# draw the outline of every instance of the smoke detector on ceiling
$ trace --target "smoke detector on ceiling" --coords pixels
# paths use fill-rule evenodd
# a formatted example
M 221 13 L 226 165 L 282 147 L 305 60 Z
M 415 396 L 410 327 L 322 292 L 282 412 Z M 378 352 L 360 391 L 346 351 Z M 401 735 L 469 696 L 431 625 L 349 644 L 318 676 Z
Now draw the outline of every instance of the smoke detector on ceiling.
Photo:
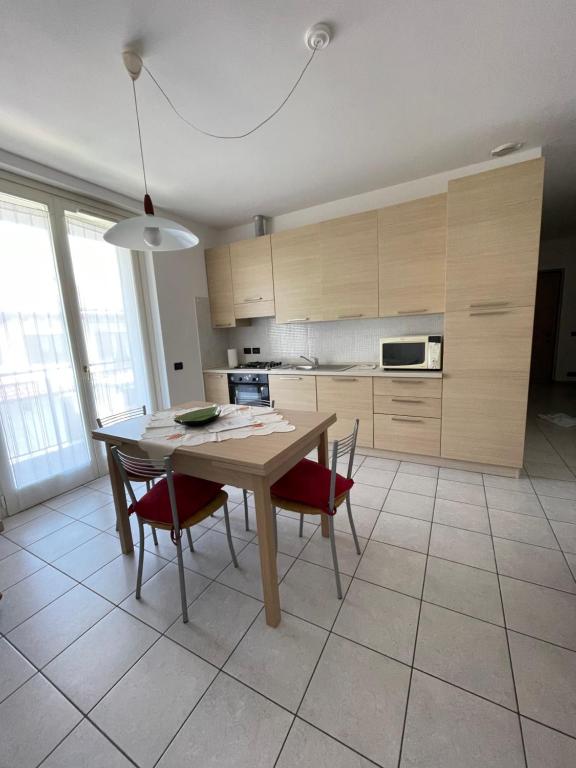
M 524 142 L 509 142 L 498 146 L 492 149 L 490 153 L 492 157 L 501 157 L 509 154 L 519 150 L 524 146 Z

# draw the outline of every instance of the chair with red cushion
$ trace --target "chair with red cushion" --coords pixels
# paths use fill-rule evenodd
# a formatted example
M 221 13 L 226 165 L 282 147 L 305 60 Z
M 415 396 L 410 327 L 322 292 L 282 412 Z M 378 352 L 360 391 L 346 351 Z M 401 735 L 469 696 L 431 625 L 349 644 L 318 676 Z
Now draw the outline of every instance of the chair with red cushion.
M 188 622 L 188 617 L 181 540 L 182 530 L 186 530 L 191 550 L 194 552 L 190 529 L 223 507 L 227 538 L 233 564 L 238 567 L 231 534 L 227 502 L 229 497 L 220 484 L 186 475 L 174 473 L 170 457 L 159 460 L 137 458 L 121 452 L 117 447 L 112 447 L 112 453 L 131 500 L 129 513 L 136 513 L 139 530 L 139 555 L 136 590 L 136 598 L 140 600 L 145 547 L 144 542 L 144 523 L 156 528 L 170 531 L 172 540 L 176 547 L 178 563 L 183 619 L 184 624 Z M 157 480 L 148 492 L 138 500 L 135 495 L 131 483 L 133 481 L 143 482 Z
M 350 491 L 355 482 L 351 478 L 359 423 L 356 418 L 354 430 L 349 436 L 333 443 L 331 469 L 304 458 L 271 487 L 273 521 L 276 528 L 276 507 L 300 513 L 300 536 L 302 536 L 304 514 L 316 515 L 327 514 L 329 523 L 329 533 L 338 597 L 342 599 L 342 592 L 338 566 L 333 519 L 339 506 L 346 501 L 348 517 L 357 553 L 361 554 L 352 514 L 350 499 Z M 340 457 L 349 454 L 346 478 L 337 472 L 337 462 Z

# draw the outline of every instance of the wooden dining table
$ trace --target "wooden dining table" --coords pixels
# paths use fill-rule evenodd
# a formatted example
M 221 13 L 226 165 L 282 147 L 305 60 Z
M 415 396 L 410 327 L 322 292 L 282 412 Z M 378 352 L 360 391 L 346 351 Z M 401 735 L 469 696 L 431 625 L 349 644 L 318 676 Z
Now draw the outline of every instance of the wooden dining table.
M 279 432 L 192 446 L 180 445 L 172 454 L 173 469 L 177 472 L 248 490 L 254 493 L 262 585 L 267 625 L 275 627 L 280 623 L 281 616 L 276 562 L 276 553 L 270 487 L 300 460 L 316 448 L 319 463 L 328 467 L 328 428 L 336 422 L 336 414 L 277 409 L 296 430 L 288 432 Z M 105 443 L 122 553 L 128 554 L 134 550 L 125 491 L 119 472 L 111 452 L 111 446 L 117 446 L 131 454 L 145 456 L 138 445 L 150 417 L 142 416 L 92 431 L 92 438 Z M 183 410 L 209 404 L 195 401 L 177 406 Z M 322 535 L 328 537 L 327 519 L 322 515 Z

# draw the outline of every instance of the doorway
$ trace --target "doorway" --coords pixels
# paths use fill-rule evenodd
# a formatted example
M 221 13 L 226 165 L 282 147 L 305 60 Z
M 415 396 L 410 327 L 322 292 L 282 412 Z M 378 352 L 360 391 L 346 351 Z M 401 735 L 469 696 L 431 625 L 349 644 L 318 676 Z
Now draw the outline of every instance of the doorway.
M 558 324 L 562 295 L 564 274 L 562 269 L 553 269 L 538 271 L 533 334 L 530 380 L 536 384 L 546 384 L 554 380 Z

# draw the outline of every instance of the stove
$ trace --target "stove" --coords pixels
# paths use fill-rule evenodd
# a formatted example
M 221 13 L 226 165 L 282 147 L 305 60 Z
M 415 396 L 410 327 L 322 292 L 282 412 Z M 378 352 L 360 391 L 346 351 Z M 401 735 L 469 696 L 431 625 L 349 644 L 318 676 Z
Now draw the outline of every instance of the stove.
M 273 368 L 281 367 L 283 363 L 276 361 L 257 361 L 243 364 L 236 366 L 236 369 L 248 369 L 269 370 Z

